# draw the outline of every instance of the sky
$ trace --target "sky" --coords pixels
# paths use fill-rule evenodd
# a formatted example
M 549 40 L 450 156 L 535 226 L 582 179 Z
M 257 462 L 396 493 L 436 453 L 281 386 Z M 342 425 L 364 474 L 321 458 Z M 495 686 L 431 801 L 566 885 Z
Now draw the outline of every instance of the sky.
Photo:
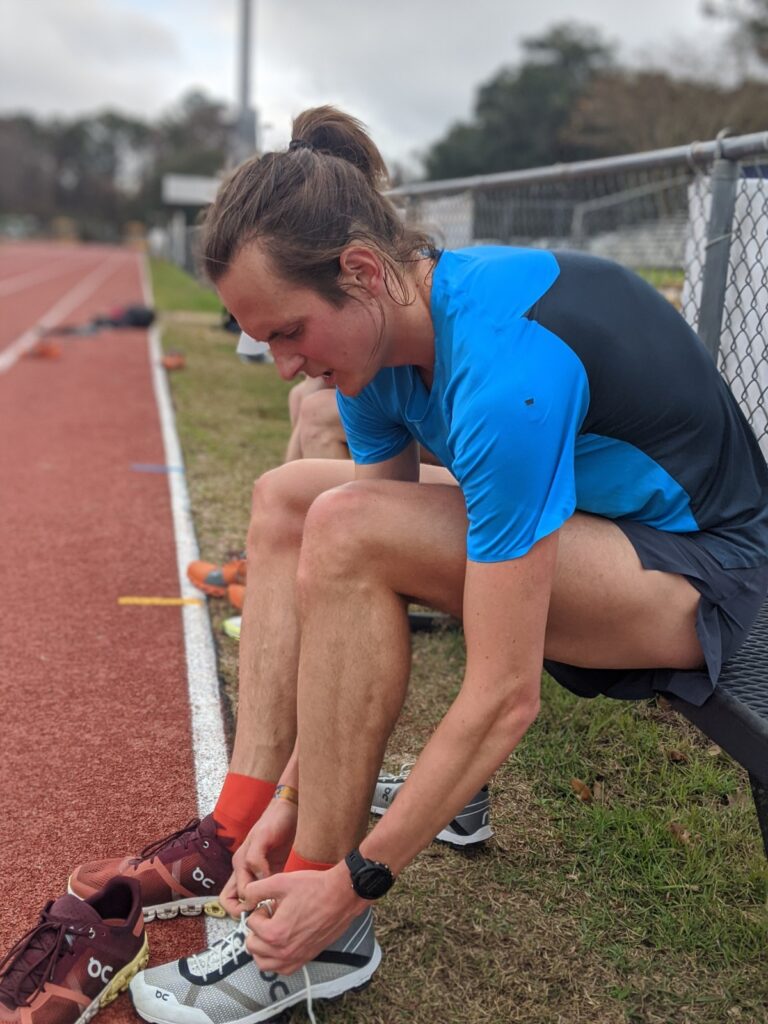
M 714 71 L 725 29 L 701 15 L 702 0 L 579 0 L 579 4 L 557 0 L 397 0 L 253 0 L 251 103 L 259 110 L 261 149 L 279 148 L 290 138 L 290 118 L 305 107 L 332 102 L 364 120 L 387 160 L 411 164 L 456 121 L 470 116 L 475 89 L 503 66 L 519 62 L 521 39 L 539 35 L 558 22 L 575 21 L 598 28 L 606 41 L 616 44 L 623 63 L 684 68 L 706 75 Z M 168 109 L 188 90 L 195 87 L 234 105 L 238 95 L 238 24 L 240 0 L 0 0 L 0 114 L 23 111 L 39 116 L 87 114 L 109 107 L 150 120 Z

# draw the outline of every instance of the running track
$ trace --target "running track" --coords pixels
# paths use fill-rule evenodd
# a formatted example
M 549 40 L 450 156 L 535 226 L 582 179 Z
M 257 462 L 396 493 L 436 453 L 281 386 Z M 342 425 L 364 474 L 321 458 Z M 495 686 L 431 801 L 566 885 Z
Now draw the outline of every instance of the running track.
M 163 465 L 165 458 L 146 332 L 133 330 L 62 339 L 62 358 L 47 360 L 24 357 L 38 324 L 80 323 L 115 306 L 144 301 L 141 258 L 134 252 L 111 248 L 17 243 L 0 246 L 0 593 L 3 607 L 0 622 L 0 819 L 3 825 L 3 900 L 0 906 L 0 957 L 35 920 L 44 902 L 64 892 L 69 870 L 82 860 L 134 851 L 197 814 L 182 612 L 178 607 L 119 606 L 120 596 L 180 596 L 168 474 L 133 471 L 133 464 Z M 153 963 L 163 962 L 206 945 L 201 918 L 150 923 L 148 930 Z M 125 996 L 98 1017 L 105 1024 L 136 1020 Z

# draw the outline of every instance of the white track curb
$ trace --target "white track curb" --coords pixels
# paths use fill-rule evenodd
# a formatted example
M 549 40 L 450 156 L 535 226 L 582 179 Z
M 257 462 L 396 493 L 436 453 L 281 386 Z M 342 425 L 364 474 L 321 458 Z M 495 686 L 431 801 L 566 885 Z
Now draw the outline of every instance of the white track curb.
M 228 764 L 215 651 L 207 604 L 198 605 L 183 605 L 182 610 L 198 813 L 202 817 L 213 809 L 224 780 Z M 166 466 L 181 470 L 167 473 L 170 493 L 180 591 L 182 597 L 200 598 L 200 592 L 191 586 L 186 575 L 186 565 L 200 557 L 183 468 L 183 460 L 166 373 L 161 364 L 162 354 L 159 329 L 154 325 L 148 332 L 150 362 L 154 390 L 161 426 Z M 208 943 L 213 942 L 232 928 L 230 919 L 206 918 Z M 143 287 L 146 305 L 152 305 L 152 290 L 147 264 L 144 258 L 142 264 Z

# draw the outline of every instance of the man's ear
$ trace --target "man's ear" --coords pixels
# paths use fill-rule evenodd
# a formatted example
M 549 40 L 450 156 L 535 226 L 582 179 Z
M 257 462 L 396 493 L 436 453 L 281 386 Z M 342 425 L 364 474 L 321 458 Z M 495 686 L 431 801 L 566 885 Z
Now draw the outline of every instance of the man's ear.
M 342 251 L 340 258 L 340 272 L 338 282 L 340 286 L 352 289 L 361 288 L 374 298 L 380 295 L 385 286 L 384 275 L 384 264 L 378 253 L 364 245 L 351 244 Z

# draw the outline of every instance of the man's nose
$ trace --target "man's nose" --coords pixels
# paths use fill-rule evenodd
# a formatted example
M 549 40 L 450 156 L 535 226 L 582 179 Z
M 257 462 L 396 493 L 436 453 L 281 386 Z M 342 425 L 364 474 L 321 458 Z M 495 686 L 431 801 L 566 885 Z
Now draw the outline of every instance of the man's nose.
M 297 353 L 286 354 L 278 351 L 272 346 L 272 353 L 275 365 L 281 378 L 287 381 L 292 380 L 302 369 L 305 361 L 303 357 Z

